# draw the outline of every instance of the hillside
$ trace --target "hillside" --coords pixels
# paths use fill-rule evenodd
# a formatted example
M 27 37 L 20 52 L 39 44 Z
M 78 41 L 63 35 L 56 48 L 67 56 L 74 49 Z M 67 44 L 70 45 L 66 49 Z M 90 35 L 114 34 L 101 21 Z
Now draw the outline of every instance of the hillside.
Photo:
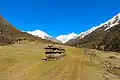
M 120 17 L 119 13 L 118 15 L 117 15 L 110 20 L 103 24 L 99 26 L 95 27 L 93 28 L 95 29 L 90 29 L 93 31 L 90 31 L 90 30 L 82 34 L 78 37 L 75 39 L 73 39 L 69 41 L 65 44 L 70 45 L 81 47 L 91 48 L 95 49 L 106 50 L 115 51 L 119 51 L 120 49 L 120 41 L 119 43 L 120 37 L 120 25 L 119 23 Z
M 55 43 L 62 44 L 62 41 L 58 40 L 58 39 L 51 37 L 49 37 L 45 36 L 44 39 L 47 40 L 51 41 Z
M 46 40 L 44 40 L 42 39 L 34 36 L 25 32 L 23 32 L 19 30 L 13 26 L 6 20 L 1 16 L 0 17 L 0 45 L 8 44 L 13 43 L 17 41 L 26 40 L 33 41 L 37 40 L 43 42 L 50 42 Z

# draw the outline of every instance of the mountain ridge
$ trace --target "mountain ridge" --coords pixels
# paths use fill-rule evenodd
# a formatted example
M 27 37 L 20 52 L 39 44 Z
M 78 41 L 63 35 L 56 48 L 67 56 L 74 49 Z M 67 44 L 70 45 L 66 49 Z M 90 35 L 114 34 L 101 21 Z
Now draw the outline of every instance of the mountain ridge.
M 105 27 L 106 26 L 111 26 L 107 28 L 106 27 L 105 31 L 110 28 L 114 26 L 115 25 L 117 25 L 117 23 L 120 19 L 120 13 L 119 13 L 116 15 L 111 19 L 95 27 L 93 27 L 87 31 L 83 32 L 80 33 L 78 37 L 81 36 L 79 37 L 83 38 L 92 32 L 99 28 L 103 26 Z M 112 24 L 115 20 L 117 20 L 116 23 Z
M 71 45 L 72 45 L 80 47 L 84 47 L 96 49 L 106 50 L 119 51 L 119 42 L 118 42 L 120 34 L 119 36 L 120 31 L 119 33 L 120 23 L 120 13 L 116 15 L 111 19 L 109 20 L 104 23 L 103 23 L 98 26 L 94 27 L 87 31 L 83 33 L 78 37 L 75 39 L 73 39 L 69 41 L 66 43 L 64 44 Z M 116 49 L 112 47 L 116 46 L 116 44 L 118 44 L 116 48 Z M 116 42 L 115 44 L 113 41 L 114 39 Z M 117 33 L 118 35 L 115 37 L 114 37 Z

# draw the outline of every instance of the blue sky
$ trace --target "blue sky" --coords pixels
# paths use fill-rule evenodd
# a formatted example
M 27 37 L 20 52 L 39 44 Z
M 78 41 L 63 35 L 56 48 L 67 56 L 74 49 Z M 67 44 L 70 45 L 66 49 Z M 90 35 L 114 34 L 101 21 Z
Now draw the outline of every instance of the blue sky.
M 106 21 L 114 16 L 120 12 L 120 0 L 1 0 L 0 9 L 0 14 L 1 14 L 12 24 L 16 27 L 21 30 L 28 31 L 32 31 L 38 29 L 45 31 L 45 32 L 54 37 L 55 37 L 62 34 L 68 34 L 72 32 L 74 32 L 78 34 L 89 29 L 94 26 L 98 25 Z

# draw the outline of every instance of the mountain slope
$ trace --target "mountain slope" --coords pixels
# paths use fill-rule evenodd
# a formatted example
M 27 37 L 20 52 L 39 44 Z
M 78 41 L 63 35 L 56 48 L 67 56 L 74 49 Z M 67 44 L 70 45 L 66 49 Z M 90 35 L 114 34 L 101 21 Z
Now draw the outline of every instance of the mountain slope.
M 2 44 L 8 44 L 13 43 L 17 41 L 25 40 L 36 41 L 34 40 L 39 40 L 44 42 L 45 40 L 42 39 L 34 36 L 25 32 L 23 32 L 17 29 L 13 26 L 6 20 L 1 16 L 0 17 L 0 44 L 4 45 Z
M 59 40 L 55 38 L 47 36 L 44 36 L 44 39 L 51 41 L 55 43 L 62 44 L 62 41 Z
M 92 29 L 88 31 L 87 31 L 83 34 L 81 34 L 78 38 L 74 39 L 71 40 L 66 43 L 66 44 L 71 45 L 79 46 L 80 47 L 84 47 L 97 49 L 106 50 L 119 51 L 120 49 L 120 44 L 119 46 L 120 42 L 119 43 L 120 36 L 120 21 L 119 23 L 120 19 L 120 14 L 117 15 L 108 21 L 96 27 L 93 28 L 95 29 Z

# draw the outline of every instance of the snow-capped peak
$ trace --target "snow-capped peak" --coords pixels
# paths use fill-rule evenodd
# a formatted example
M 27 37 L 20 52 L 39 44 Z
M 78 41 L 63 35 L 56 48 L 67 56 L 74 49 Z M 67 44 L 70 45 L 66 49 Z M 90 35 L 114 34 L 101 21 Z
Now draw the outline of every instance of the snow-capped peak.
M 107 20 L 106 24 L 108 27 L 104 30 L 106 31 L 111 28 L 114 27 L 114 26 L 119 24 L 120 18 L 120 13 L 118 14 L 108 21 Z
M 74 39 L 79 36 L 75 33 L 71 33 L 67 35 L 61 35 L 55 38 L 63 42 L 64 43 L 65 43 L 70 40 L 73 39 Z
M 103 31 L 106 31 L 115 26 L 116 25 L 120 24 L 120 13 L 118 14 L 111 19 L 107 21 L 106 22 L 99 25 L 95 27 L 92 27 L 90 30 L 83 32 L 82 31 L 79 35 L 75 33 L 71 33 L 67 35 L 61 35 L 55 38 L 57 39 L 61 41 L 63 42 L 61 43 L 66 43 L 68 41 L 72 39 L 74 39 L 78 37 L 80 37 L 80 39 L 83 38 L 91 33 L 97 29 L 101 27 L 105 27 L 105 30 Z M 46 38 L 44 37 L 51 37 L 51 36 L 44 32 L 40 30 L 36 30 L 34 31 L 28 31 L 27 33 L 40 37 L 44 39 Z
M 40 30 L 36 30 L 34 31 L 29 31 L 26 33 L 32 34 L 32 35 L 40 37 L 44 39 L 45 36 L 50 37 L 51 37 L 51 36 L 44 32 Z
M 35 36 L 41 37 L 41 38 L 45 39 L 49 40 L 47 39 L 52 39 L 53 40 L 54 39 L 54 41 L 56 41 L 57 41 L 57 40 L 62 42 L 63 43 L 64 43 L 70 40 L 71 39 L 77 38 L 78 35 L 74 33 L 71 33 L 67 35 L 62 35 L 58 36 L 57 35 L 56 40 L 55 39 L 55 38 L 53 38 L 51 36 L 44 32 L 40 30 L 37 30 L 33 31 L 28 31 L 26 32 Z
M 120 13 L 118 14 L 111 19 L 106 22 L 99 25 L 95 27 L 93 27 L 89 30 L 81 33 L 79 35 L 80 38 L 83 38 L 97 29 L 101 27 L 106 27 L 104 31 L 106 31 L 111 28 L 114 27 L 114 26 L 119 24 L 120 18 Z

